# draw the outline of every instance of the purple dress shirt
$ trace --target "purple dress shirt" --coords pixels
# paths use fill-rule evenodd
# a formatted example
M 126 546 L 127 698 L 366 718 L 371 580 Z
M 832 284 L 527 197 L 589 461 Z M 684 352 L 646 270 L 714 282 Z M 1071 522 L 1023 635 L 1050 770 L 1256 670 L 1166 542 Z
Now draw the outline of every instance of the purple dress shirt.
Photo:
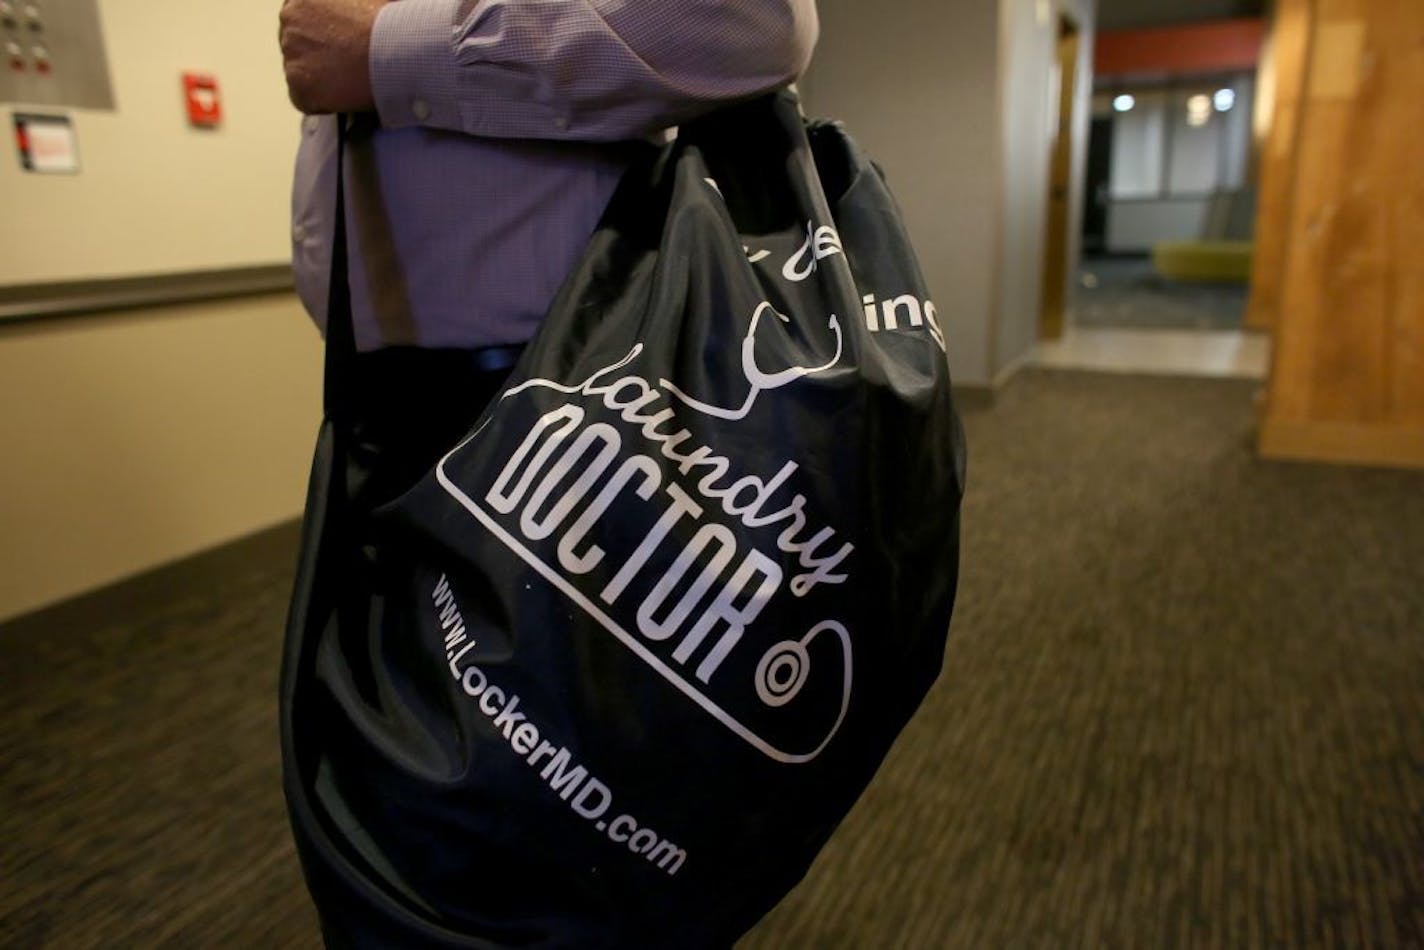
M 352 304 L 358 347 L 366 351 L 384 346 L 473 347 L 524 342 L 535 332 L 559 286 L 579 257 L 635 148 L 634 143 L 724 103 L 788 84 L 805 68 L 818 31 L 813 0 L 398 0 L 381 9 L 373 35 L 369 61 L 378 114 L 358 121 L 349 140 L 346 186 Z M 335 119 L 307 116 L 297 159 L 293 203 L 293 260 L 298 294 L 317 323 L 324 328 L 335 198 Z

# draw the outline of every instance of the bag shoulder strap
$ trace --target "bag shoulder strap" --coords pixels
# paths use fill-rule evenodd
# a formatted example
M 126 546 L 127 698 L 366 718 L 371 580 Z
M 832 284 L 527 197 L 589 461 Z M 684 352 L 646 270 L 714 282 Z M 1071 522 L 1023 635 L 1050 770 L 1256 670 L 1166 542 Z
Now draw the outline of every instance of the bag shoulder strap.
M 337 127 L 336 170 L 336 189 L 325 342 L 323 404 L 326 415 L 332 418 L 348 418 L 352 406 L 351 382 L 356 351 L 348 266 L 346 209 L 345 204 L 345 164 L 348 130 L 348 118 L 345 114 L 335 116 Z

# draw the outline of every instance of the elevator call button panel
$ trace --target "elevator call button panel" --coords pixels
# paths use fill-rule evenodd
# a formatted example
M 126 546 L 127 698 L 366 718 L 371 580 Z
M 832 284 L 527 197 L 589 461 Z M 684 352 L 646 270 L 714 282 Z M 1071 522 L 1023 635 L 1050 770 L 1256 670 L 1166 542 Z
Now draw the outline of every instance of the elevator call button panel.
M 0 103 L 106 109 L 115 107 L 96 0 L 0 0 Z

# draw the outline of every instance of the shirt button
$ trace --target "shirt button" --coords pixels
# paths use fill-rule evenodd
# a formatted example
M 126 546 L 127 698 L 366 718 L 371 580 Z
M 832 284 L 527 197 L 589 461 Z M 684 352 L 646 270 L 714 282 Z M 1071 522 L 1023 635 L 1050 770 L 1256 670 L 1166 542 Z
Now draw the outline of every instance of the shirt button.
M 308 116 L 304 121 L 303 126 L 306 134 L 311 135 L 315 134 L 318 130 L 320 126 L 320 121 L 318 117 L 314 116 Z
M 412 102 L 411 107 L 412 112 L 416 119 L 420 121 L 425 121 L 431 116 L 431 109 L 428 103 L 423 100 L 417 99 Z
M 569 126 L 569 120 L 563 116 L 557 116 L 553 121 L 555 128 L 561 131 L 567 130 Z
M 299 243 L 304 241 L 306 237 L 306 231 L 304 227 L 300 225 L 293 226 L 292 234 L 293 240 Z

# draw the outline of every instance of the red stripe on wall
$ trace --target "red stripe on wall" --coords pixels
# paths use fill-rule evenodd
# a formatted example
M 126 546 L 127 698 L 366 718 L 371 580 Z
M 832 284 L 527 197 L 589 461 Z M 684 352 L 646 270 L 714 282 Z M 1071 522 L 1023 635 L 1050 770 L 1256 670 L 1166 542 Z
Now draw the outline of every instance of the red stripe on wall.
M 1259 18 L 1244 18 L 1181 25 L 1170 27 L 1107 31 L 1098 34 L 1095 47 L 1095 72 L 1098 77 L 1125 76 L 1157 76 L 1249 70 L 1257 66 L 1266 32 L 1266 21 Z

